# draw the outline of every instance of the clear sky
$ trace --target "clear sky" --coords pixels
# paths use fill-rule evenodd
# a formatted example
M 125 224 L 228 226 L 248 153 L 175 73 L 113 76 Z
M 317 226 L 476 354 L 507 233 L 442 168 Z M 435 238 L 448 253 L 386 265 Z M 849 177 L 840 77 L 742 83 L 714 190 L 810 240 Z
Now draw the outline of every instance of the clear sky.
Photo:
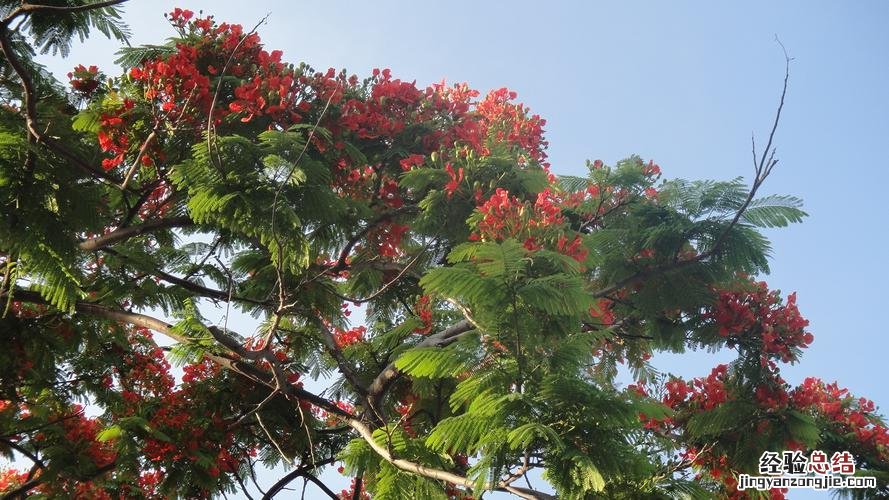
M 259 31 L 267 47 L 284 50 L 285 61 L 304 61 L 320 69 L 344 67 L 362 77 L 375 67 L 389 67 L 397 77 L 423 85 L 439 81 L 466 82 L 482 91 L 506 86 L 518 92 L 520 100 L 545 118 L 554 173 L 583 175 L 585 159 L 602 159 L 608 164 L 634 153 L 659 163 L 666 177 L 728 179 L 753 174 L 749 140 L 753 131 L 761 148 L 773 120 L 784 72 L 784 56 L 774 39 L 777 34 L 793 58 L 787 101 L 776 140 L 780 162 L 761 192 L 795 195 L 804 199 L 809 217 L 803 224 L 768 232 L 774 244 L 770 285 L 787 293 L 797 291 L 800 308 L 816 338 L 799 365 L 784 370 L 788 382 L 797 383 L 809 374 L 833 381 L 875 401 L 885 412 L 889 406 L 889 385 L 885 380 L 888 342 L 884 314 L 889 313 L 885 288 L 889 282 L 885 172 L 889 145 L 889 2 L 759 1 L 734 2 L 556 2 L 452 0 L 445 2 L 392 1 L 133 1 L 123 8 L 134 33 L 132 44 L 160 42 L 172 33 L 161 15 L 177 5 L 251 27 L 267 13 L 272 13 Z M 114 46 L 98 36 L 74 50 L 67 61 L 45 59 L 60 77 L 77 64 L 98 64 L 111 75 Z M 663 370 L 689 377 L 706 375 L 712 366 L 732 356 L 700 353 L 682 358 L 655 358 Z M 790 494 L 790 498 L 813 498 L 808 494 Z

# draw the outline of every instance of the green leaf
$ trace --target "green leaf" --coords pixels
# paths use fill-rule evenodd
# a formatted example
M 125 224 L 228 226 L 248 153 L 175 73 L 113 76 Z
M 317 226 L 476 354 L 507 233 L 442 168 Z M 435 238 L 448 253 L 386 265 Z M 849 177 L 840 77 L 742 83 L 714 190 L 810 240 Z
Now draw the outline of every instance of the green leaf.
M 808 214 L 801 209 L 803 203 L 801 199 L 791 196 L 772 195 L 764 198 L 753 200 L 744 212 L 741 220 L 755 226 L 771 228 L 776 227 L 785 227 L 792 223 L 800 223 Z
M 750 417 L 756 410 L 756 405 L 748 401 L 736 400 L 727 402 L 710 410 L 699 413 L 691 417 L 688 422 L 687 426 L 688 432 L 697 437 L 717 435 L 736 428 L 750 418 Z
M 72 127 L 75 131 L 97 133 L 101 125 L 100 114 L 91 109 L 86 109 L 75 115 L 72 121 Z
M 523 425 L 509 432 L 507 438 L 510 447 L 515 450 L 523 450 L 531 448 L 531 446 L 538 438 L 550 445 L 548 449 L 562 449 L 564 445 L 558 433 L 550 427 L 541 423 L 534 422 Z
M 794 440 L 803 443 L 809 448 L 813 448 L 817 446 L 821 439 L 821 433 L 820 429 L 812 416 L 796 410 L 787 410 L 785 424 L 790 434 Z
M 447 298 L 462 299 L 472 304 L 484 304 L 503 297 L 503 288 L 497 281 L 479 275 L 476 271 L 463 267 L 443 267 L 429 270 L 420 281 L 420 284 L 428 294 L 437 294 Z
M 404 373 L 416 377 L 441 378 L 454 376 L 470 367 L 468 360 L 452 348 L 425 347 L 412 349 L 402 354 L 395 362 L 395 366 Z
M 96 436 L 96 440 L 99 442 L 104 442 L 117 439 L 123 434 L 123 429 L 117 425 L 113 425 L 106 428 L 99 432 Z
M 442 420 L 429 434 L 425 442 L 430 449 L 440 452 L 464 452 L 471 455 L 477 452 L 486 435 L 494 431 L 497 426 L 498 420 L 497 416 L 482 416 L 466 414 L 455 417 L 449 417 Z

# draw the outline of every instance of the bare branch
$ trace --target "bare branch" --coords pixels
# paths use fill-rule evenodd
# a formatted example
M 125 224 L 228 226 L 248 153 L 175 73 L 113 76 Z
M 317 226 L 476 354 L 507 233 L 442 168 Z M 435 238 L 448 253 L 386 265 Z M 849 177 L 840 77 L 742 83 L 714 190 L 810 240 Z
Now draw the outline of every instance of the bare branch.
M 336 460 L 333 458 L 329 458 L 318 462 L 304 465 L 292 471 L 278 480 L 268 491 L 262 498 L 265 500 L 271 500 L 286 487 L 287 484 L 300 477 L 306 477 L 307 472 L 332 463 Z M 318 486 L 332 498 L 336 499 L 339 497 L 322 484 Z
M 254 500 L 247 490 L 247 488 L 239 474 L 234 474 L 235 478 L 239 485 L 242 493 L 247 497 L 247 500 Z

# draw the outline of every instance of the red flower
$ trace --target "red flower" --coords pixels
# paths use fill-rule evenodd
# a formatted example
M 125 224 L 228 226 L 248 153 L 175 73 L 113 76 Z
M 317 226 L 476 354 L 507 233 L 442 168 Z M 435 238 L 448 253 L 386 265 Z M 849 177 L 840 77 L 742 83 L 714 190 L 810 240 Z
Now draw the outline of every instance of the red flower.
M 446 163 L 445 169 L 448 174 L 451 180 L 446 184 L 444 189 L 447 194 L 447 198 L 451 198 L 454 193 L 458 188 L 460 183 L 464 180 L 464 168 L 460 166 L 456 174 L 450 163 Z

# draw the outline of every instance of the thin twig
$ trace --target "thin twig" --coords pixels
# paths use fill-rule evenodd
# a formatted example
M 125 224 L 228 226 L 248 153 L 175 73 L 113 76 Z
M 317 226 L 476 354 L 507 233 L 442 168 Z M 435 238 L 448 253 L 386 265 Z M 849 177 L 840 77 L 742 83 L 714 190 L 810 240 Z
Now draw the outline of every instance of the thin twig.
M 774 122 L 770 131 L 768 141 L 758 162 L 756 158 L 755 140 L 753 144 L 753 152 L 755 176 L 747 197 L 730 222 L 714 241 L 713 245 L 707 250 L 690 259 L 677 261 L 643 270 L 608 286 L 593 293 L 593 297 L 600 298 L 611 294 L 627 286 L 666 272 L 679 269 L 705 260 L 716 254 L 729 234 L 741 219 L 760 188 L 778 161 L 775 157 L 775 150 L 772 146 L 773 141 L 784 105 L 789 81 L 789 64 L 792 59 L 788 56 L 785 49 L 785 73 L 782 91 Z M 776 39 L 783 49 L 783 44 Z
M 130 168 L 126 174 L 121 184 L 121 189 L 126 189 L 127 185 L 135 174 L 139 167 L 143 156 L 152 142 L 153 142 L 157 134 L 157 123 L 155 127 L 150 133 L 145 140 L 139 150 Z
M 263 430 L 284 461 L 290 465 L 293 466 L 293 461 L 285 454 L 280 446 L 263 423 L 259 413 L 254 413 L 255 416 L 260 426 Z

